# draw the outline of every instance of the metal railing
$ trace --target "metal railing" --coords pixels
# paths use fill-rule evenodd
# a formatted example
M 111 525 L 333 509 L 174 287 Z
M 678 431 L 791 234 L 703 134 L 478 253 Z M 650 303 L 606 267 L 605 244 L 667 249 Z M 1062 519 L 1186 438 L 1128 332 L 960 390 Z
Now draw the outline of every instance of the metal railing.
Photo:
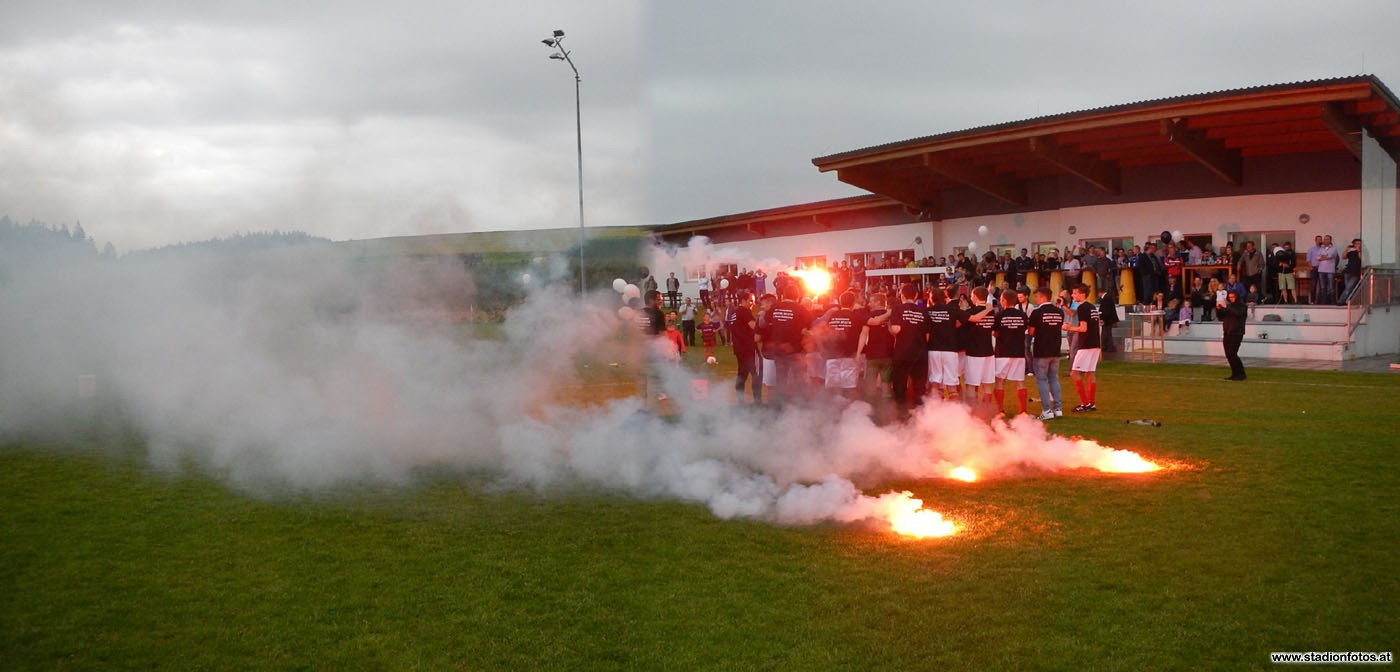
M 1377 306 L 1395 305 L 1400 302 L 1400 263 L 1365 268 L 1358 284 L 1346 303 L 1347 311 L 1348 338 L 1351 338 L 1363 318 Z

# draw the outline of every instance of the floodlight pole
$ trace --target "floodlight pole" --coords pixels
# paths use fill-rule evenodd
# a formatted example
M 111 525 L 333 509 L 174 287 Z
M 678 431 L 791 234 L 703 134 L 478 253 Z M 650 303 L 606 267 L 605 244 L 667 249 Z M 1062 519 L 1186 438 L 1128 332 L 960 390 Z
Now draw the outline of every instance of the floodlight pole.
M 579 249 L 580 273 L 580 294 L 586 293 L 585 266 L 585 252 L 586 234 L 584 214 L 584 193 L 581 130 L 581 78 L 578 70 L 571 58 L 571 53 L 563 48 L 564 30 L 553 30 L 553 37 L 543 40 L 544 45 L 557 50 L 548 57 L 554 60 L 562 60 L 569 64 L 575 75 L 576 121 L 576 143 L 578 174 L 578 187 L 580 240 Z

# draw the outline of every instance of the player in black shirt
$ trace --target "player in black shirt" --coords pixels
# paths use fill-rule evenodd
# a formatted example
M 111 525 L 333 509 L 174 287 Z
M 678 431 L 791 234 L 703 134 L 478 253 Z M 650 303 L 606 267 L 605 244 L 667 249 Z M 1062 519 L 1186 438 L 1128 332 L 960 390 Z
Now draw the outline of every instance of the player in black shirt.
M 892 312 L 887 306 L 887 296 L 882 293 L 871 294 L 869 308 L 863 311 L 863 328 L 857 350 L 857 358 L 864 362 L 863 387 L 865 396 L 872 402 L 883 399 L 882 388 L 888 383 L 892 365 L 892 345 L 888 325 Z
M 928 315 L 915 302 L 919 292 L 911 282 L 902 286 L 900 293 L 903 303 L 893 309 L 889 329 L 893 339 L 891 382 L 892 393 L 896 403 L 904 410 L 920 405 L 927 381 L 927 357 Z
M 660 356 L 666 328 L 665 317 L 661 310 L 661 294 L 655 290 L 648 290 L 643 294 L 644 308 L 636 313 L 635 319 L 637 326 L 645 338 L 644 350 L 646 354 L 643 365 L 642 384 L 645 396 L 646 408 L 656 410 L 656 402 L 666 400 L 658 370 L 665 358 Z
M 1034 374 L 1041 398 L 1042 412 L 1039 417 L 1042 421 L 1062 417 L 1061 403 L 1062 393 L 1058 374 L 1060 353 L 1062 344 L 1062 328 L 1065 322 L 1065 316 L 1062 299 L 1055 299 L 1052 304 L 1052 291 L 1047 287 L 1041 287 L 1034 292 L 1039 305 L 1031 312 L 1027 331 L 1033 338 L 1031 351 Z
M 767 331 L 763 334 L 765 353 L 771 350 L 776 366 L 776 385 L 775 398 L 781 401 L 791 400 L 801 390 L 805 359 L 803 342 L 804 332 L 811 323 L 810 313 L 799 303 L 801 289 L 797 283 L 787 283 L 783 290 L 783 298 L 766 312 L 765 324 Z
M 828 389 L 840 390 L 847 398 L 854 398 L 858 374 L 856 355 L 865 321 L 868 319 L 863 311 L 854 310 L 856 296 L 854 292 L 846 291 L 839 296 L 837 309 L 829 313 L 822 319 L 823 327 L 820 331 L 820 343 L 825 367 L 824 386 Z
M 1028 394 L 1024 384 L 1026 355 L 1026 334 L 1028 326 L 1028 317 L 1017 305 L 1016 293 L 1004 291 L 1001 297 L 1002 310 L 997 313 L 995 320 L 996 383 L 995 396 L 998 409 L 1004 409 L 1005 386 L 1008 380 L 1015 383 L 1019 414 L 1027 413 Z
M 744 390 L 747 379 L 751 378 L 753 404 L 762 404 L 761 360 L 755 342 L 756 317 L 752 311 L 755 301 L 753 293 L 748 291 L 740 292 L 737 304 L 729 309 L 726 315 L 726 325 L 730 331 L 733 349 L 738 365 L 735 386 L 738 403 L 744 403 Z
M 968 325 L 966 343 L 966 362 L 964 374 L 965 393 L 974 398 L 981 408 L 990 407 L 993 402 L 993 387 L 996 381 L 995 352 L 994 348 L 995 302 L 991 299 L 987 288 L 978 286 L 971 293 L 972 306 L 964 311 L 964 317 Z
M 933 288 L 930 292 L 930 304 L 927 312 L 929 319 L 929 334 L 927 359 L 929 384 L 938 387 L 944 400 L 956 400 L 961 368 L 958 355 L 959 345 L 958 332 L 960 313 L 957 307 L 948 301 L 947 295 L 942 288 Z
M 1071 379 L 1074 383 L 1081 403 L 1072 410 L 1079 412 L 1096 410 L 1096 379 L 1095 374 L 1100 357 L 1101 315 L 1099 307 L 1089 300 L 1087 286 L 1077 283 L 1072 289 L 1072 297 L 1078 305 L 1076 312 L 1079 321 L 1078 325 L 1068 325 L 1063 328 L 1067 331 L 1080 333 L 1078 347 L 1071 368 Z

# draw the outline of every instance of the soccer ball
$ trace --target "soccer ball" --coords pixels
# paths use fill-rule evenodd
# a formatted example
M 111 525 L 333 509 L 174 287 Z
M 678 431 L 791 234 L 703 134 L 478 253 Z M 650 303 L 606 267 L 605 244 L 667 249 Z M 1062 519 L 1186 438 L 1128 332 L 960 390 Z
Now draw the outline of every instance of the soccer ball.
M 717 360 L 715 356 L 711 356 L 706 358 L 706 364 L 713 365 L 717 364 Z

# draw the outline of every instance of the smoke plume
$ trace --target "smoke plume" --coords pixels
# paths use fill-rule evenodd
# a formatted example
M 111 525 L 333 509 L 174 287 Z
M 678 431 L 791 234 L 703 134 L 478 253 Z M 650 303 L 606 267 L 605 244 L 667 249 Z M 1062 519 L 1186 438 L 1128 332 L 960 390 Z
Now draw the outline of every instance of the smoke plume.
M 71 439 L 92 427 L 75 427 L 76 419 L 116 416 L 122 436 L 136 436 L 145 460 L 160 470 L 209 472 L 250 495 L 313 491 L 359 483 L 411 484 L 425 470 L 483 474 L 504 485 L 545 490 L 561 485 L 582 484 L 635 495 L 700 503 L 721 518 L 751 518 L 788 524 L 887 518 L 887 509 L 910 504 L 907 492 L 868 497 L 861 490 L 892 479 L 947 477 L 959 466 L 987 473 L 1093 466 L 1112 452 L 1093 443 L 1048 436 L 1041 424 L 1026 418 L 987 424 L 955 404 L 929 404 L 908 422 L 879 427 L 864 404 L 817 400 L 776 411 L 737 410 L 717 388 L 710 399 L 690 399 L 692 374 L 678 365 L 661 368 L 662 379 L 679 412 L 669 419 L 647 413 L 638 395 L 580 404 L 560 390 L 590 395 L 580 362 L 625 373 L 641 371 L 639 335 L 617 315 L 618 296 L 606 293 L 581 300 L 560 290 L 540 289 L 507 315 L 500 338 L 472 338 L 444 312 L 471 299 L 473 279 L 462 264 L 370 262 L 329 244 L 235 256 L 188 255 L 173 259 L 76 260 L 6 255 L 0 262 L 0 442 Z M 117 441 L 114 431 L 97 436 L 99 443 Z

